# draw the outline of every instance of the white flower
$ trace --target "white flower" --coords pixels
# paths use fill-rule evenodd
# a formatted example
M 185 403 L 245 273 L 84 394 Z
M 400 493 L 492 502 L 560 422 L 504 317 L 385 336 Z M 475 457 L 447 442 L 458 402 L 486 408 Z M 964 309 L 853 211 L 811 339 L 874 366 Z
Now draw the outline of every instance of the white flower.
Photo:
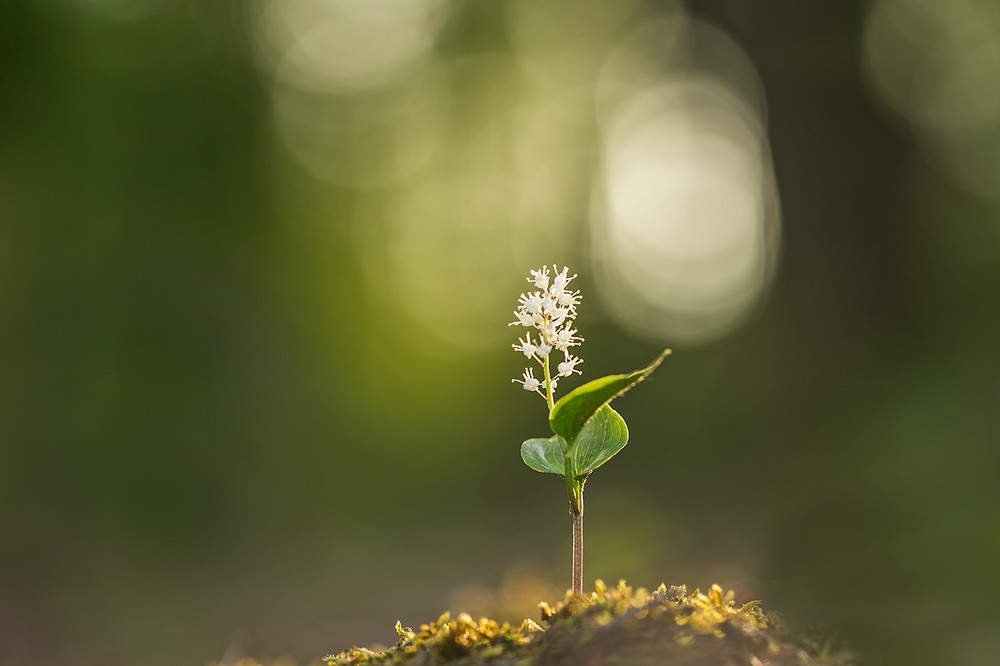
M 584 340 L 575 334 L 578 332 L 574 329 L 572 329 L 568 323 L 565 328 L 556 331 L 553 346 L 565 352 L 571 346 L 577 345 Z
M 562 291 L 558 296 L 557 301 L 559 305 L 567 307 L 571 309 L 575 309 L 575 307 L 579 302 L 579 291 L 572 292 Z
M 560 326 L 565 322 L 566 318 L 570 316 L 570 310 L 563 308 L 556 308 L 551 312 L 552 324 L 557 327 Z
M 541 269 L 529 271 L 531 276 L 527 280 L 533 283 L 537 288 L 543 291 L 547 290 L 549 283 L 548 267 L 543 266 Z
M 576 308 L 581 299 L 579 291 L 567 291 L 566 286 L 578 276 L 569 274 L 567 266 L 560 270 L 553 264 L 551 274 L 547 266 L 531 271 L 527 280 L 539 291 L 527 292 L 520 295 L 514 321 L 508 325 L 533 328 L 538 332 L 536 341 L 530 333 L 511 347 L 543 366 L 545 379 L 541 380 L 534 377 L 532 368 L 527 368 L 520 379 L 511 380 L 522 385 L 525 390 L 535 391 L 551 402 L 553 392 L 557 386 L 559 378 L 581 373 L 575 368 L 582 360 L 569 354 L 568 349 L 581 343 L 583 339 L 573 327 L 573 321 L 577 315 Z M 564 359 L 557 367 L 557 372 L 551 377 L 549 359 L 554 348 L 563 352 Z
M 526 335 L 524 340 L 518 339 L 519 344 L 513 345 L 512 346 L 515 350 L 523 353 L 526 357 L 530 358 L 535 354 L 538 349 L 538 347 L 531 343 L 530 335 Z
M 558 372 L 558 376 L 569 377 L 574 373 L 581 374 L 583 373 L 575 368 L 576 365 L 582 362 L 582 359 L 569 355 L 564 349 L 564 361 L 558 364 L 557 368 Z
M 508 326 L 519 325 L 526 327 L 534 326 L 535 322 L 533 316 L 529 314 L 522 312 L 516 312 L 514 313 L 518 320 L 510 323 L 509 322 Z
M 565 288 L 577 275 L 568 276 L 568 267 L 564 267 L 562 272 L 556 272 L 556 267 L 554 264 L 553 268 L 553 272 L 556 273 L 553 280 L 553 286 L 557 293 L 561 293 Z
M 555 323 L 550 321 L 545 321 L 539 328 L 543 338 L 546 341 L 552 341 L 556 338 L 557 332 L 557 328 Z
M 519 298 L 519 303 L 523 311 L 530 314 L 535 314 L 543 312 L 543 298 L 540 292 L 535 292 L 526 295 L 522 293 Z
M 524 389 L 528 391 L 535 391 L 540 393 L 541 382 L 533 376 L 533 371 L 531 368 L 527 368 L 522 375 L 523 379 L 519 380 L 514 378 L 512 382 L 517 383 L 521 383 Z

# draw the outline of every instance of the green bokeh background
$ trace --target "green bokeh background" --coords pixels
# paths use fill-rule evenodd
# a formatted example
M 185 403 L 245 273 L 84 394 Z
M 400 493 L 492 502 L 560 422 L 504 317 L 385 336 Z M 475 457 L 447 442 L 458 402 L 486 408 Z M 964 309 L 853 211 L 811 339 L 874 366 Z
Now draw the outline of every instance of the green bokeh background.
M 252 3 L 147 0 L 138 11 L 111 0 L 17 0 L 0 5 L 0 664 L 199 664 L 243 655 L 290 655 L 303 663 L 359 643 L 393 643 L 393 622 L 416 625 L 458 605 L 514 616 L 569 585 L 569 531 L 563 485 L 529 471 L 517 457 L 521 439 L 546 434 L 544 407 L 509 383 L 523 368 L 516 353 L 457 327 L 451 340 L 426 327 L 372 257 L 370 239 L 390 232 L 377 205 L 395 185 L 330 183 L 314 176 L 285 151 L 275 126 L 268 79 L 246 24 L 257 12 Z M 588 483 L 586 579 L 731 587 L 804 626 L 836 631 L 875 663 L 949 666 L 993 663 L 1000 650 L 1000 201 L 964 185 L 926 150 L 926 134 L 881 97 L 867 75 L 864 43 L 874 13 L 915 2 L 748 3 L 690 2 L 687 11 L 731 35 L 757 67 L 768 104 L 767 128 L 782 210 L 782 247 L 772 288 L 751 318 L 724 337 L 698 344 L 638 337 L 610 316 L 594 290 L 584 188 L 553 246 L 500 248 L 510 303 L 495 309 L 471 299 L 466 267 L 490 260 L 476 244 L 414 246 L 406 261 L 451 276 L 438 286 L 456 312 L 489 310 L 501 337 L 528 269 L 553 260 L 579 271 L 585 379 L 642 367 L 666 344 L 676 350 L 654 376 L 617 405 L 631 428 L 631 444 Z M 466 140 L 465 130 L 504 102 L 482 55 L 512 52 L 505 2 L 451 1 L 433 48 L 440 62 L 468 59 L 467 99 L 451 108 L 443 151 Z M 674 3 L 634 2 L 629 24 L 677 11 Z M 349 176 L 357 155 L 382 149 L 362 138 L 341 164 Z M 962 8 L 993 27 L 1000 21 L 988 2 Z M 553 167 L 580 171 L 569 155 L 552 155 Z M 478 235 L 476 214 L 468 214 L 466 233 Z

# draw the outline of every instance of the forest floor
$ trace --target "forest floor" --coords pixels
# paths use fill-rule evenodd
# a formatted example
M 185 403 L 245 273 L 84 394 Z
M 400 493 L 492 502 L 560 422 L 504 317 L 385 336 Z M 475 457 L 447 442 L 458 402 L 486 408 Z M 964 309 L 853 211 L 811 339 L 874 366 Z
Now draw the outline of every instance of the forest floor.
M 415 631 L 396 624 L 399 640 L 395 646 L 381 652 L 357 647 L 323 658 L 328 666 L 611 666 L 753 666 L 856 665 L 855 657 L 829 641 L 809 638 L 787 630 L 778 616 L 764 612 L 756 601 L 737 608 L 732 594 L 715 585 L 706 593 L 662 585 L 652 592 L 640 588 L 634 590 L 623 582 L 611 589 L 598 580 L 595 592 L 583 598 L 570 596 L 552 607 L 542 602 L 540 623 L 526 618 L 520 625 L 501 624 L 487 618 L 476 620 L 464 613 L 452 619 L 448 613 Z

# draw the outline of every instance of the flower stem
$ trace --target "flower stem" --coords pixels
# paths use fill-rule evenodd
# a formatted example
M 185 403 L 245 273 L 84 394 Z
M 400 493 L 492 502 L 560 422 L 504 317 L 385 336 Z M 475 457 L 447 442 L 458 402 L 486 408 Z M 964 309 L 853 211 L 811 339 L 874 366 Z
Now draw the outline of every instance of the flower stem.
M 570 503 L 570 511 L 572 519 L 572 594 L 579 597 L 583 597 L 583 488 L 586 479 L 574 479 L 572 475 L 572 462 L 564 445 L 563 453 L 565 458 L 565 476 Z M 552 383 L 549 360 L 549 355 L 545 355 L 543 365 L 546 393 L 546 398 L 550 414 L 554 408 L 554 393 Z
M 581 482 L 575 504 L 571 505 L 572 527 L 572 595 L 579 597 L 583 597 L 583 488 Z
M 544 358 L 544 363 L 543 363 L 546 392 L 546 397 L 550 414 L 554 408 L 554 400 L 549 361 L 549 355 L 547 354 Z

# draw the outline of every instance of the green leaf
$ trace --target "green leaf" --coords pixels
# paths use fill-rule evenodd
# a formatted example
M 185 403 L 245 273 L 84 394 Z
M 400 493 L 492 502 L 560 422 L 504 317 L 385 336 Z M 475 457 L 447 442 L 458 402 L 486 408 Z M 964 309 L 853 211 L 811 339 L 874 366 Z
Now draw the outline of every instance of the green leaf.
M 595 470 L 624 448 L 628 441 L 628 430 L 624 419 L 606 403 L 585 425 L 579 434 L 570 451 L 573 464 L 573 473 L 575 478 L 583 477 Z
M 553 432 L 563 436 L 567 442 L 573 443 L 588 421 L 605 405 L 622 394 L 652 373 L 671 351 L 667 348 L 655 361 L 645 368 L 628 374 L 607 376 L 587 383 L 570 392 L 557 401 L 550 415 L 550 422 Z
M 585 476 L 605 463 L 625 446 L 628 440 L 628 429 L 622 417 L 609 406 L 605 404 L 580 432 L 571 450 L 571 473 L 575 479 Z M 521 456 L 525 463 L 531 468 L 539 472 L 565 476 L 565 460 L 559 434 L 548 438 L 535 438 L 527 440 L 521 445 Z
M 535 438 L 524 441 L 521 447 L 521 456 L 524 462 L 532 469 L 539 472 L 556 474 L 560 476 L 565 476 L 565 459 L 559 435 L 554 435 L 550 438 Z

